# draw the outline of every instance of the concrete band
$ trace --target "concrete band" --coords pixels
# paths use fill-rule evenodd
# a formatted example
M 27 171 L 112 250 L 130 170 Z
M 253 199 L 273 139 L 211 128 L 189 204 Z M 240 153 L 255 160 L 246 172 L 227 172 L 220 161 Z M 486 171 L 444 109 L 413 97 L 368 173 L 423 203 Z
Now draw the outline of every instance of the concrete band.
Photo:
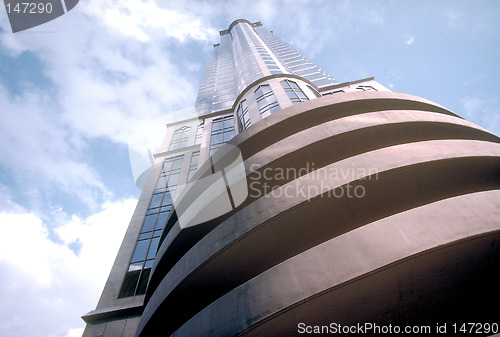
M 329 324 L 328 320 L 320 322 L 316 315 L 320 309 L 327 311 L 329 319 L 342 324 L 354 324 L 364 318 L 361 312 L 369 305 L 379 306 L 380 322 L 388 321 L 393 308 L 398 306 L 399 295 L 403 295 L 397 287 L 380 286 L 376 274 L 386 272 L 391 268 L 409 268 L 397 264 L 407 264 L 420 260 L 422 264 L 431 269 L 447 268 L 448 273 L 461 266 L 458 260 L 453 263 L 453 250 L 472 250 L 472 246 L 487 247 L 496 242 L 496 255 L 500 255 L 500 226 L 499 217 L 500 201 L 492 204 L 491 200 L 500 200 L 500 191 L 487 191 L 443 200 L 382 219 L 337 237 L 289 259 L 238 287 L 211 304 L 175 332 L 174 336 L 200 335 L 215 333 L 219 336 L 232 336 L 253 326 L 257 327 L 247 335 L 288 335 L 297 333 L 297 322 L 306 322 L 310 324 Z M 343 291 L 342 287 L 350 283 L 351 288 L 358 282 L 363 288 L 363 296 L 370 292 L 373 297 L 368 302 L 361 296 L 354 296 L 356 303 L 346 303 L 345 294 L 335 294 Z M 405 278 L 399 277 L 396 281 L 387 275 L 381 276 L 385 282 L 396 285 Z M 480 260 L 484 248 L 471 254 L 470 259 Z M 227 313 L 235 312 L 248 319 L 238 321 Z M 434 274 L 427 285 L 438 282 L 443 275 Z M 424 275 L 409 276 L 419 283 Z M 479 308 L 463 308 L 469 315 Z M 390 298 L 382 299 L 388 292 L 395 291 Z M 449 209 L 462 209 L 462 212 L 449 213 Z M 384 293 L 377 293 L 377 287 L 384 288 Z M 407 305 L 417 305 L 412 298 Z M 425 271 L 424 267 L 420 266 L 414 270 Z M 475 220 L 481 216 L 481 223 Z
M 494 182 L 487 173 L 500 166 L 500 159 L 493 157 L 467 157 L 454 160 L 436 160 L 423 165 L 403 166 L 400 170 L 396 170 L 389 149 L 381 149 L 387 152 L 386 159 L 390 165 L 385 175 L 381 173 L 377 181 L 365 181 L 373 184 L 365 186 L 370 195 L 358 200 L 318 198 L 307 201 L 307 199 L 261 198 L 227 220 L 207 235 L 190 250 L 167 275 L 145 310 L 143 317 L 147 317 L 148 307 L 160 313 L 154 304 L 176 309 L 174 313 L 168 315 L 173 317 L 181 313 L 180 305 L 191 296 L 197 301 L 187 301 L 190 309 L 196 308 L 198 303 L 203 306 L 203 297 L 192 289 L 200 289 L 215 297 L 217 293 L 214 286 L 223 291 L 224 287 L 217 283 L 210 284 L 210 280 L 218 276 L 217 265 L 222 267 L 228 280 L 237 280 L 242 277 L 250 278 L 281 260 L 352 228 L 363 225 L 379 218 L 439 199 L 473 191 L 499 187 L 498 179 Z M 429 144 L 421 144 L 413 151 L 402 151 L 410 156 L 416 153 L 424 154 L 421 148 L 430 148 Z M 440 141 L 460 152 L 461 150 L 456 141 Z M 444 151 L 434 144 L 436 154 L 451 156 L 450 151 Z M 169 299 L 169 291 L 173 286 L 179 294 Z M 303 182 L 309 186 L 315 182 L 302 177 Z M 340 223 L 333 226 L 328 219 L 336 219 Z M 370 153 L 372 158 L 381 158 L 380 153 Z M 499 151 L 499 144 L 486 143 Z M 182 288 L 174 287 L 182 281 Z M 478 153 L 477 149 L 472 149 L 470 153 Z M 381 198 L 382 189 L 387 196 Z M 407 148 L 417 144 L 405 144 Z M 478 148 L 485 144 L 476 144 Z M 277 237 L 285 241 L 276 241 Z M 248 251 L 255 252 L 249 256 Z M 487 180 L 481 182 L 481 177 Z M 181 301 L 177 304 L 175 298 Z M 258 232 L 252 229 L 259 228 Z

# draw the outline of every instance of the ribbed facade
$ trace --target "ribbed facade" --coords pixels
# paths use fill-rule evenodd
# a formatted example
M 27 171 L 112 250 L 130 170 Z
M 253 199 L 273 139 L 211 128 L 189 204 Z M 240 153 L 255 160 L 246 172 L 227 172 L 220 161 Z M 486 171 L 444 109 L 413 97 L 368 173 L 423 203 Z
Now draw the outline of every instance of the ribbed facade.
M 348 326 L 369 323 L 388 326 L 431 326 L 436 333 L 436 324 L 447 324 L 472 322 L 495 323 L 499 314 L 487 304 L 500 300 L 499 282 L 500 240 L 500 138 L 431 101 L 405 94 L 391 92 L 372 79 L 337 84 L 314 65 L 295 67 L 285 52 L 297 52 L 259 24 L 237 19 L 221 36 L 221 41 L 207 64 L 196 106 L 201 117 L 174 123 L 167 130 L 165 151 L 159 153 L 97 309 L 84 317 L 88 323 L 85 336 L 240 336 L 292 336 L 319 327 Z M 210 219 L 186 228 L 180 223 L 185 207 L 174 212 L 168 193 L 175 194 L 175 186 L 190 179 L 195 190 L 217 171 L 224 171 L 234 159 L 234 148 L 241 154 L 245 177 L 236 184 L 227 183 L 214 202 L 195 211 L 213 215 Z M 134 270 L 133 265 L 140 269 L 130 296 L 123 297 L 124 283 Z M 228 194 L 231 201 L 229 211 L 217 212 Z M 237 189 L 249 192 L 244 200 L 236 202 Z M 146 272 L 145 294 L 136 293 Z M 190 201 L 187 193 L 175 202 L 177 206 Z M 222 95 L 210 102 L 210 87 Z

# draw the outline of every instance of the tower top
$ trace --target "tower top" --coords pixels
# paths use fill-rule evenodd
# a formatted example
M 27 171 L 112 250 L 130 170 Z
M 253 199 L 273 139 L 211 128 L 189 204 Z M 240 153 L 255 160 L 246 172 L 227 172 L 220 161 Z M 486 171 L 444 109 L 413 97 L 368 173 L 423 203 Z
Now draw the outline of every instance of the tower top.
M 239 23 L 246 23 L 252 26 L 253 27 L 257 27 L 262 26 L 262 23 L 259 21 L 252 23 L 249 21 L 245 19 L 236 19 L 238 20 L 234 20 L 230 25 L 228 29 L 220 31 L 220 36 L 224 35 L 229 33 L 234 26 Z

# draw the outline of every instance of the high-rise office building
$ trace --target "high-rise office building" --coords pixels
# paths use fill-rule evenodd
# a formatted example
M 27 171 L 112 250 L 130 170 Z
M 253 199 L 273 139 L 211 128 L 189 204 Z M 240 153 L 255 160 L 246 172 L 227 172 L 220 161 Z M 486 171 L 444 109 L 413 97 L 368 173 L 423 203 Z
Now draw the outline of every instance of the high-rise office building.
M 500 221 L 500 138 L 431 101 L 391 91 L 370 78 L 339 84 L 306 57 L 258 23 L 238 19 L 222 32 L 205 69 L 195 106 L 197 117 L 169 124 L 162 149 L 158 153 L 96 309 L 83 316 L 88 325 L 83 336 L 231 336 L 238 335 L 268 336 L 341 332 L 361 326 L 365 329 L 409 328 L 436 331 L 438 324 L 448 323 L 448 333 L 466 322 L 493 323 L 499 316 L 488 304 L 499 301 Z

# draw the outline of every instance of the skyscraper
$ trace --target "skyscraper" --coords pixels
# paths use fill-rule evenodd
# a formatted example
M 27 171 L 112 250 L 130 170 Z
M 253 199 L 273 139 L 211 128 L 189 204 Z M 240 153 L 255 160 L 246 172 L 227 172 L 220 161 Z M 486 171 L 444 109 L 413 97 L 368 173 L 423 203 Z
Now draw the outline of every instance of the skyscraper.
M 369 323 L 382 328 L 389 326 L 433 326 L 479 320 L 492 323 L 496 316 L 483 302 L 498 300 L 500 241 L 500 138 L 428 100 L 388 90 L 371 78 L 343 83 L 338 83 L 298 51 L 259 24 L 237 19 L 223 32 L 205 69 L 195 106 L 197 117 L 169 124 L 161 151 L 155 155 L 155 161 L 96 309 L 83 316 L 88 325 L 83 336 L 149 336 L 160 330 L 162 335 L 188 336 L 285 335 L 335 329 Z

